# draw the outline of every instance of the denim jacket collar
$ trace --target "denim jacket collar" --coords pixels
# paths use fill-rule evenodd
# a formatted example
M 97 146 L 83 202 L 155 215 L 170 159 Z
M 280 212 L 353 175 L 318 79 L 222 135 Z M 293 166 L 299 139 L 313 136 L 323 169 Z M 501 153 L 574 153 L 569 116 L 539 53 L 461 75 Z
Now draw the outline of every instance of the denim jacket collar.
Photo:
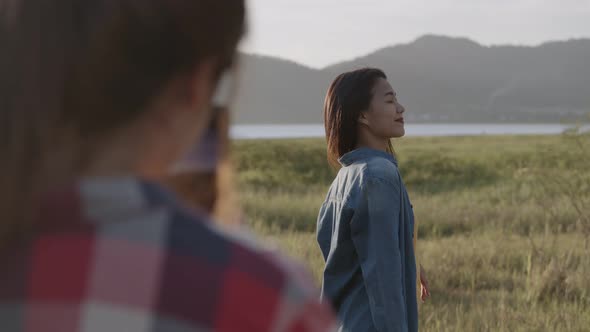
M 381 157 L 386 159 L 398 166 L 396 158 L 391 154 L 384 151 L 374 149 L 365 147 L 361 147 L 347 153 L 342 156 L 339 160 L 340 164 L 344 166 L 348 166 L 356 162 L 368 159 L 374 157 Z

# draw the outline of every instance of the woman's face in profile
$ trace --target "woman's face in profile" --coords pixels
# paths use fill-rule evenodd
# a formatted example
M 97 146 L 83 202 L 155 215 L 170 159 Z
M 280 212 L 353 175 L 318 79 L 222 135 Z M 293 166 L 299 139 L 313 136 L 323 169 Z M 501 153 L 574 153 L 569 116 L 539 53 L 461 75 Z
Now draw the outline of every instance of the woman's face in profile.
M 405 135 L 404 120 L 403 114 L 405 111 L 404 107 L 398 102 L 396 93 L 388 81 L 381 78 L 377 80 L 373 89 L 373 97 L 368 111 L 364 114 L 367 121 L 366 124 L 373 135 L 378 137 L 387 139 L 401 137 Z

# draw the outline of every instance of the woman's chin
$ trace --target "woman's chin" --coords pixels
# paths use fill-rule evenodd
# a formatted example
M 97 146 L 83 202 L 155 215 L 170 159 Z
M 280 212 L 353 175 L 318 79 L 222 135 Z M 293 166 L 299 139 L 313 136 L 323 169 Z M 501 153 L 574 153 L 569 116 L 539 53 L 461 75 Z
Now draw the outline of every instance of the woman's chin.
M 405 134 L 405 128 L 401 127 L 403 128 L 399 128 L 395 130 L 394 130 L 391 136 L 391 138 L 400 138 L 404 136 Z

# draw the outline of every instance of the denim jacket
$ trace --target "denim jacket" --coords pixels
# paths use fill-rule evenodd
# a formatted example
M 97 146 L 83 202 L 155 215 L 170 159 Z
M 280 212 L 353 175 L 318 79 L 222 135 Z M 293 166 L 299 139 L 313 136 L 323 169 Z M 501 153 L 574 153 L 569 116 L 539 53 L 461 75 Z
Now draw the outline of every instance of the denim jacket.
M 385 152 L 366 148 L 360 148 L 344 155 L 340 160 L 342 167 L 331 186 L 319 213 L 317 224 L 317 239 L 325 261 L 322 286 L 322 298 L 332 304 L 342 324 L 341 331 L 418 331 L 417 310 L 416 269 L 413 242 L 414 217 L 409 198 L 397 167 L 397 162 L 393 156 Z

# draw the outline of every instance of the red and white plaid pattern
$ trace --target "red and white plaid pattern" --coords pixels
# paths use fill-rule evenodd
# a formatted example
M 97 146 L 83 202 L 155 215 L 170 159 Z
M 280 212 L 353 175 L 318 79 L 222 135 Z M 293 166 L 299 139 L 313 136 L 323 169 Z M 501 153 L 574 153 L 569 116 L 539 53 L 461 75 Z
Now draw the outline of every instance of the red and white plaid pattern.
M 258 249 L 240 240 L 229 237 L 214 229 L 204 216 L 178 205 L 173 196 L 155 185 L 130 178 L 87 180 L 74 186 L 53 192 L 41 201 L 37 223 L 42 231 L 29 242 L 4 251 L 0 257 L 0 331 L 106 332 L 111 331 L 324 331 L 333 329 L 335 325 L 331 311 L 318 302 L 315 290 L 308 281 L 293 272 L 291 265 L 272 253 Z

